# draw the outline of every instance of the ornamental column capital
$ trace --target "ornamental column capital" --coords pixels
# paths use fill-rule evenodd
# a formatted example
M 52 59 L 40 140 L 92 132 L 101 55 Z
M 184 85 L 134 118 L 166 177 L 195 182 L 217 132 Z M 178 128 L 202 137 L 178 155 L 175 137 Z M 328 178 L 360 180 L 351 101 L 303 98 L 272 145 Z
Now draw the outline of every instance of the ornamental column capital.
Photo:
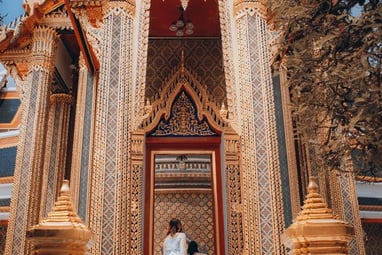
M 57 103 L 66 104 L 70 105 L 72 102 L 72 96 L 68 94 L 62 93 L 59 93 L 55 94 L 51 94 L 49 98 L 50 105 L 57 104 Z
M 119 9 L 120 8 L 124 9 L 125 10 L 133 16 L 135 15 L 136 10 L 136 5 L 135 0 L 128 0 L 123 2 L 115 1 L 109 1 L 108 5 L 108 9 L 113 9 L 114 11 Z
M 77 17 L 82 23 L 86 25 L 90 24 L 93 28 L 98 28 L 101 26 L 103 18 L 108 13 L 108 9 L 118 7 L 126 10 L 134 16 L 136 5 L 136 1 L 134 0 L 121 1 L 99 0 L 86 1 L 82 0 L 70 0 L 69 4 L 72 10 Z
M 56 49 L 59 36 L 55 29 L 49 27 L 43 26 L 37 26 L 34 30 L 33 34 L 32 49 L 33 65 L 40 66 L 49 69 L 53 67 L 55 50 Z
M 235 18 L 236 18 L 240 17 L 243 13 L 247 13 L 251 15 L 257 14 L 263 18 L 265 19 L 267 15 L 267 9 L 265 5 L 265 0 L 259 0 L 261 1 L 255 0 L 234 0 L 233 6 L 234 14 Z

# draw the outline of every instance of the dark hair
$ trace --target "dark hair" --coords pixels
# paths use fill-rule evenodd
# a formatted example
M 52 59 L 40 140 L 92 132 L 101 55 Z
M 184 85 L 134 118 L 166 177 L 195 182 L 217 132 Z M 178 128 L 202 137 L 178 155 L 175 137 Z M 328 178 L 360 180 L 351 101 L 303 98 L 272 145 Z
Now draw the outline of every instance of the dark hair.
M 172 234 L 172 235 L 178 232 L 181 232 L 182 230 L 182 225 L 180 221 L 181 220 L 179 220 L 175 218 L 173 218 L 169 223 L 169 228 L 167 232 L 167 235 Z
M 187 251 L 189 255 L 194 255 L 195 252 L 198 252 L 198 245 L 195 241 L 191 241 L 191 243 L 190 241 L 188 245 L 188 249 Z

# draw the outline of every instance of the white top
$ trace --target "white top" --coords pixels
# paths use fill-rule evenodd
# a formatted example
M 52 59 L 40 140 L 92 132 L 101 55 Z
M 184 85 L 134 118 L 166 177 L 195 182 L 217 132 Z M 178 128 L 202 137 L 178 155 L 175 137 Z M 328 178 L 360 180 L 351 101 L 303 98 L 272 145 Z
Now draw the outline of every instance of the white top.
M 187 255 L 187 248 L 186 235 L 183 233 L 179 232 L 173 235 L 173 237 L 170 233 L 164 240 L 163 249 L 163 255 Z

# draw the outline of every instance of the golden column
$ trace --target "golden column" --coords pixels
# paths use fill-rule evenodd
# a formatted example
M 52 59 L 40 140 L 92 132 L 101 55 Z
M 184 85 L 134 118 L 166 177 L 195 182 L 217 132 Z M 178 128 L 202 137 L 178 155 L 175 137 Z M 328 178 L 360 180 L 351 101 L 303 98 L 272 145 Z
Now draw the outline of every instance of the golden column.
M 284 254 L 280 238 L 284 225 L 283 193 L 281 187 L 279 147 L 279 143 L 276 123 L 275 98 L 271 69 L 269 45 L 270 39 L 270 32 L 266 22 L 266 9 L 259 1 L 249 0 L 236 0 L 234 4 L 234 8 L 236 31 L 234 40 L 237 47 L 236 72 L 237 118 L 239 126 L 241 139 L 242 159 L 241 171 L 243 180 L 242 188 L 243 192 L 243 221 L 244 243 L 244 254 Z
M 82 219 L 86 220 L 86 202 L 88 186 L 89 163 L 91 156 L 91 142 L 90 135 L 92 127 L 92 117 L 94 110 L 94 103 L 93 96 L 95 88 L 94 77 L 88 70 L 85 64 L 85 62 L 82 52 L 79 59 L 79 67 L 76 106 L 75 121 L 71 170 L 71 188 L 73 205 L 76 210 Z
M 129 167 L 130 163 L 129 147 L 133 116 L 132 111 L 134 85 L 132 81 L 133 73 L 133 32 L 135 9 L 135 1 L 111 1 L 103 6 L 104 14 L 102 26 L 100 27 L 102 36 L 100 44 L 100 71 L 96 95 L 96 111 L 94 119 L 94 137 L 93 155 L 91 164 L 90 191 L 88 210 L 90 211 L 88 221 L 90 229 L 97 234 L 94 245 L 91 250 L 91 254 L 142 254 L 141 245 L 137 239 L 131 237 L 131 233 L 140 228 L 141 222 L 135 223 L 130 211 L 132 203 L 140 207 L 140 201 L 132 201 L 130 192 L 132 171 Z
M 355 237 L 350 244 L 350 249 L 349 254 L 356 255 L 365 255 L 366 253 L 364 243 L 364 238 L 357 195 L 356 186 L 352 161 L 350 157 L 345 158 L 342 163 L 345 165 L 348 172 L 346 173 L 334 170 L 329 173 L 327 177 L 328 182 L 327 186 L 329 191 L 328 198 L 330 201 L 331 207 L 336 215 L 341 219 L 353 225 Z M 324 183 L 324 179 L 320 183 Z
M 49 90 L 49 86 L 52 77 L 56 50 L 57 34 L 54 29 L 41 26 L 37 26 L 34 30 L 33 35 L 31 64 L 27 78 L 26 88 L 24 90 L 23 111 L 20 132 L 20 143 L 18 147 L 11 204 L 11 209 L 6 242 L 5 254 L 29 254 L 29 250 L 26 244 L 25 235 L 27 229 L 39 221 L 40 203 L 40 190 L 42 183 L 42 170 L 44 162 L 45 145 L 47 129 Z
M 48 126 L 47 130 L 45 152 L 45 156 L 43 171 L 43 177 L 41 195 L 41 205 L 40 218 L 45 217 L 52 208 L 55 200 L 58 194 L 59 188 L 64 178 L 66 166 L 67 149 L 69 125 L 70 109 L 72 101 L 72 95 L 61 93 L 59 94 L 54 94 L 50 95 L 50 101 Z
M 32 246 L 32 254 L 45 255 L 49 255 L 53 254 L 58 255 L 85 255 L 88 249 L 88 242 L 92 235 L 88 228 L 83 223 L 82 225 L 81 220 L 74 211 L 70 198 L 69 185 L 69 181 L 64 180 L 60 192 L 59 196 L 52 211 L 48 215 L 48 217 L 44 219 L 38 224 L 29 229 L 27 233 L 27 236 Z
M 338 255 L 343 254 L 349 254 L 349 244 L 354 234 L 354 229 L 348 224 L 336 217 L 327 206 L 318 191 L 318 186 L 314 177 L 310 177 L 310 181 L 308 187 L 308 193 L 303 208 L 293 224 L 287 229 L 283 235 L 284 244 L 289 250 L 289 255 L 328 254 L 334 254 Z

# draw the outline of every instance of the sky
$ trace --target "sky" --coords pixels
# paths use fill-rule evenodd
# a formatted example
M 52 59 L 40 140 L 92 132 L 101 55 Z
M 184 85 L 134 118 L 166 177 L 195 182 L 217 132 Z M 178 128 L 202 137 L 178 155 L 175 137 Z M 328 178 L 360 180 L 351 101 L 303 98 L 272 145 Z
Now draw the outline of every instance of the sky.
M 24 10 L 22 6 L 23 1 L 21 0 L 1 0 L 0 3 L 0 13 L 3 17 L 3 25 L 5 25 L 9 23 L 24 13 Z M 15 86 L 14 83 L 13 79 L 10 77 L 8 77 L 8 81 L 7 86 L 8 88 L 12 88 Z M 4 68 L 0 62 L 0 71 L 1 73 L 3 69 L 4 71 Z
M 22 14 L 23 14 L 24 11 L 22 6 L 23 0 L 1 0 L 0 3 L 0 13 L 4 18 L 4 24 L 8 24 L 9 23 L 16 18 Z

